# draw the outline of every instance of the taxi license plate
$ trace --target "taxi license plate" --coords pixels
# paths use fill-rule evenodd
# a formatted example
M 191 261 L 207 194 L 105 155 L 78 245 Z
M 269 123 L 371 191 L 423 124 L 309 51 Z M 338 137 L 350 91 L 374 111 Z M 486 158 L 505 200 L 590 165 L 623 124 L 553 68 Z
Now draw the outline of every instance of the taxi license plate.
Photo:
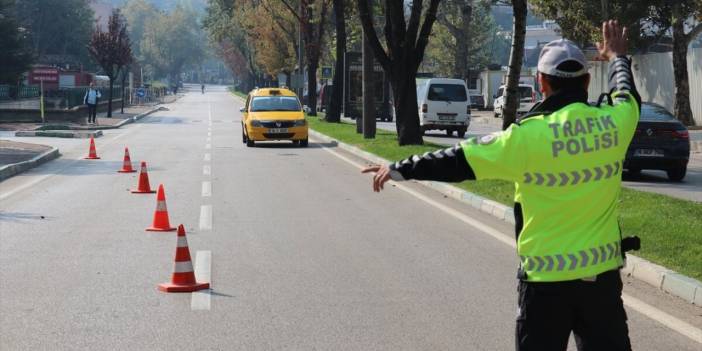
M 444 121 L 453 121 L 455 118 L 455 116 L 451 115 L 440 115 L 438 116 L 439 120 Z
M 664 156 L 664 152 L 662 150 L 656 149 L 638 149 L 634 151 L 634 156 L 653 157 L 662 157 Z
M 273 134 L 288 133 L 288 129 L 286 128 L 270 128 L 269 131 L 269 133 Z

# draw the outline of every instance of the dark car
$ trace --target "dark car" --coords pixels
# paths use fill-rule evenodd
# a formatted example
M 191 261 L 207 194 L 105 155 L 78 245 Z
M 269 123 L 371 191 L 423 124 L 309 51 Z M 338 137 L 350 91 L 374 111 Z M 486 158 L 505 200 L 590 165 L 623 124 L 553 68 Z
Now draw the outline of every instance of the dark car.
M 481 95 L 470 95 L 470 108 L 472 109 L 481 110 L 485 109 L 484 100 L 483 96 Z
M 689 133 L 686 127 L 664 108 L 658 105 L 649 103 L 643 103 L 640 117 L 635 134 L 626 155 L 624 166 L 631 174 L 638 174 L 643 169 L 663 170 L 667 172 L 668 178 L 673 181 L 680 181 L 685 177 L 690 153 Z

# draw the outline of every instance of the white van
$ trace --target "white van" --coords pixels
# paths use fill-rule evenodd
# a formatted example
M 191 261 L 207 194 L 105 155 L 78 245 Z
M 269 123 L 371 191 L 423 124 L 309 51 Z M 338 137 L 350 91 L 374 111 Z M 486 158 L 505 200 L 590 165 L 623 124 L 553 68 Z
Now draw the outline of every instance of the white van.
M 532 85 L 524 84 L 519 84 L 518 88 L 520 100 L 519 101 L 519 106 L 517 109 L 517 115 L 528 113 L 538 100 L 538 94 Z M 505 84 L 499 87 L 497 94 L 494 97 L 494 117 L 502 117 L 505 100 Z
M 471 115 L 470 110 L 470 101 L 468 97 L 468 90 L 464 81 L 459 79 L 437 78 L 417 79 L 417 101 L 422 131 L 433 130 L 445 130 L 448 135 L 452 135 L 455 130 L 459 137 L 463 138 L 470 124 Z

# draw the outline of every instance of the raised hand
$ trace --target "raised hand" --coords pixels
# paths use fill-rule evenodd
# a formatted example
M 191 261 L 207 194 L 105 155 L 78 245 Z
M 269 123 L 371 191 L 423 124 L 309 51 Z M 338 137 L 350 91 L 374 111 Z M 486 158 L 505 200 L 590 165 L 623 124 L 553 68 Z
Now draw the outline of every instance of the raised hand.
M 628 35 L 627 28 L 619 25 L 618 21 L 614 20 L 610 20 L 602 23 L 602 31 L 603 41 L 602 43 L 598 42 L 596 43 L 600 56 L 606 60 L 610 60 L 618 56 L 627 55 Z

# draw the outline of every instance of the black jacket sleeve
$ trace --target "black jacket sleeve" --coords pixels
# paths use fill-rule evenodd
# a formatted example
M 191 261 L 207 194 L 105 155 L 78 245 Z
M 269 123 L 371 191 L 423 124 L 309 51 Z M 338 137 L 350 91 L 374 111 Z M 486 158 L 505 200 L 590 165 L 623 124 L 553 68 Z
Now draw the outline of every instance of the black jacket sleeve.
M 610 94 L 616 91 L 623 92 L 629 92 L 634 98 L 640 111 L 641 105 L 641 98 L 637 91 L 631 70 L 631 62 L 626 56 L 619 56 L 610 62 L 609 69 L 609 82 Z M 624 94 L 618 94 L 613 96 L 615 104 L 621 101 L 625 101 L 629 99 L 628 95 Z
M 391 171 L 390 174 L 393 180 L 405 180 L 409 179 L 442 181 L 447 182 L 459 182 L 465 180 L 471 180 L 475 179 L 475 175 L 466 158 L 459 143 L 454 146 L 446 149 L 436 151 L 432 153 L 428 152 L 423 155 L 414 155 L 404 160 L 391 164 L 389 167 Z

